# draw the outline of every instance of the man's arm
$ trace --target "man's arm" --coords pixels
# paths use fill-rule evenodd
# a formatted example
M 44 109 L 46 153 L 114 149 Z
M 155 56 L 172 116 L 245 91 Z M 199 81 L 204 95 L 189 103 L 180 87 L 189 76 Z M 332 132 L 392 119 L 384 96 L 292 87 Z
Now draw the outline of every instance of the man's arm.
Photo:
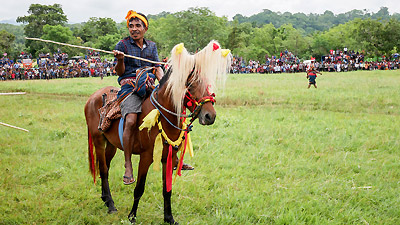
M 163 70 L 159 64 L 158 65 L 156 64 L 157 66 L 155 68 L 155 75 L 158 81 L 160 81 L 164 75 L 164 71 Z M 157 48 L 154 42 L 150 42 L 155 46 L 151 46 L 154 47 L 150 49 L 152 49 L 152 60 L 157 62 L 161 62 L 160 61 L 158 57 L 158 53 Z
M 118 76 L 122 76 L 124 74 L 125 70 L 124 57 L 124 53 L 120 51 L 116 50 L 113 50 L 115 58 L 117 58 L 117 63 L 115 67 L 115 70 Z
M 162 68 L 160 67 L 156 67 L 155 75 L 158 81 L 160 81 L 164 75 L 164 72 Z

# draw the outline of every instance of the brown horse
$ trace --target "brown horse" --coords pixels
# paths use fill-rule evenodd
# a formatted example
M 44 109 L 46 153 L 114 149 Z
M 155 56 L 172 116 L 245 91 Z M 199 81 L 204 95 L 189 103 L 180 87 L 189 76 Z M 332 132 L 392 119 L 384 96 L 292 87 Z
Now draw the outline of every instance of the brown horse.
M 188 53 L 181 43 L 172 49 L 170 63 L 171 67 L 161 80 L 157 89 L 143 102 L 142 111 L 138 116 L 138 123 L 134 137 L 134 143 L 133 154 L 140 155 L 136 187 L 134 191 L 134 200 L 132 209 L 127 218 L 133 223 L 136 219 L 138 204 L 140 199 L 144 192 L 146 178 L 149 167 L 154 161 L 155 142 L 158 135 L 163 131 L 170 140 L 184 139 L 181 134 L 183 125 L 181 112 L 185 107 L 191 111 L 192 121 L 198 118 L 201 125 L 210 125 L 214 123 L 216 116 L 216 112 L 213 106 L 214 100 L 213 96 L 210 92 L 218 78 L 224 78 L 230 64 L 231 56 L 228 51 L 221 50 L 216 42 L 212 41 L 206 48 L 194 55 Z M 110 163 L 116 153 L 116 148 L 123 149 L 118 134 L 119 119 L 115 120 L 106 132 L 98 131 L 99 117 L 98 109 L 103 105 L 102 95 L 115 87 L 106 87 L 95 92 L 88 100 L 85 106 L 85 115 L 88 128 L 89 148 L 89 165 L 94 181 L 96 177 L 96 170 L 100 173 L 102 189 L 102 198 L 110 213 L 116 212 L 108 181 Z M 164 135 L 163 137 L 161 158 L 162 168 L 164 207 L 164 221 L 172 224 L 176 224 L 172 215 L 171 202 L 171 191 L 168 185 L 173 166 L 168 166 L 167 161 L 176 162 L 178 146 L 169 147 Z M 140 129 L 139 128 L 145 118 L 153 109 L 157 109 L 160 115 L 157 120 L 161 123 L 161 127 Z M 95 148 L 95 154 L 91 154 L 93 144 Z

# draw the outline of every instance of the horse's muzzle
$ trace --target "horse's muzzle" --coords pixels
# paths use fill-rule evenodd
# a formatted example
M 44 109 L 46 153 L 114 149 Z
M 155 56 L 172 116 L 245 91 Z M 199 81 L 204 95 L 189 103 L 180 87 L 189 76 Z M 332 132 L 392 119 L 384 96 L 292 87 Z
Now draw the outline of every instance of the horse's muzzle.
M 202 109 L 198 117 L 200 125 L 212 125 L 215 121 L 216 116 L 216 112 L 214 111 L 212 112 Z

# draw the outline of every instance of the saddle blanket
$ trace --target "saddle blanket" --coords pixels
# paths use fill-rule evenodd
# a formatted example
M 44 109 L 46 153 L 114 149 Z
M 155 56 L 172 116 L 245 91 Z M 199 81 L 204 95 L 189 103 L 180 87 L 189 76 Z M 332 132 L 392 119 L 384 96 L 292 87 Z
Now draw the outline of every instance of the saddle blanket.
M 111 125 L 112 121 L 121 117 L 120 101 L 117 101 L 117 94 L 119 90 L 110 89 L 110 91 L 106 93 L 103 94 L 103 106 L 99 109 L 100 119 L 98 129 L 103 132 L 107 131 Z

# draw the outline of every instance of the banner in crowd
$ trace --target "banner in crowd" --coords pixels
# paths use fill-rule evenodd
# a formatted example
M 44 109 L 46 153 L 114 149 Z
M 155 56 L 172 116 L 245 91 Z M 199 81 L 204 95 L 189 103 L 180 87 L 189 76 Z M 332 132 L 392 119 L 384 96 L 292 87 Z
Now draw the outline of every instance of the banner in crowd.
M 24 69 L 28 69 L 32 68 L 32 60 L 30 59 L 23 59 L 23 67 Z

